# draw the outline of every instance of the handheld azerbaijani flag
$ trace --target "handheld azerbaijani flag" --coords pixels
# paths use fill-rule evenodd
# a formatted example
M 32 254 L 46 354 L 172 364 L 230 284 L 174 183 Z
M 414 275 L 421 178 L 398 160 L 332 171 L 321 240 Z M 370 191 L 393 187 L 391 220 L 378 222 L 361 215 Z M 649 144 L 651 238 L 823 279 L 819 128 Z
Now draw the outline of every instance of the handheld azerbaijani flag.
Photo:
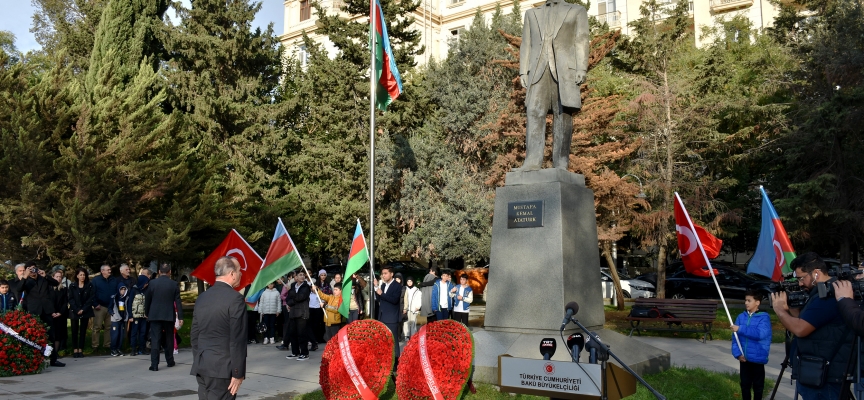
M 402 93 L 402 86 L 401 77 L 398 71 L 384 21 L 384 17 L 380 2 L 377 0 L 370 0 L 370 40 L 374 43 L 372 47 L 374 52 L 374 69 L 377 79 L 375 98 L 376 107 L 382 111 L 386 111 L 387 107 Z
M 360 270 L 369 259 L 369 254 L 367 248 L 365 239 L 359 219 L 358 218 L 357 224 L 353 238 L 350 252 L 345 274 L 343 281 L 342 296 L 343 297 L 341 305 L 339 307 L 339 312 L 347 319 L 349 315 L 350 298 L 353 282 L 352 275 Z
M 761 229 L 756 249 L 753 256 L 748 264 L 747 273 L 754 273 L 768 277 L 775 281 L 781 281 L 784 274 L 792 272 L 790 265 L 796 255 L 786 231 L 764 189 L 760 186 L 762 197 L 762 207 L 761 211 L 762 217 Z
M 245 301 L 250 307 L 254 307 L 267 285 L 276 281 L 279 277 L 284 275 L 303 264 L 300 254 L 289 235 L 280 218 L 279 218 L 273 239 L 264 259 L 263 265 L 251 285 Z

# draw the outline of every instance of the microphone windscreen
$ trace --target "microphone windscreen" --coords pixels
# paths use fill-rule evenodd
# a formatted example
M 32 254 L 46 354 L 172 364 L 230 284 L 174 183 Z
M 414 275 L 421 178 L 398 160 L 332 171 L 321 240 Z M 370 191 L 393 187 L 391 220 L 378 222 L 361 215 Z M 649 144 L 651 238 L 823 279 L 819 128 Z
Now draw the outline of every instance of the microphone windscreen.
M 572 310 L 572 314 L 575 315 L 578 313 L 579 307 L 578 303 L 574 301 L 570 301 L 565 307 L 565 312 Z

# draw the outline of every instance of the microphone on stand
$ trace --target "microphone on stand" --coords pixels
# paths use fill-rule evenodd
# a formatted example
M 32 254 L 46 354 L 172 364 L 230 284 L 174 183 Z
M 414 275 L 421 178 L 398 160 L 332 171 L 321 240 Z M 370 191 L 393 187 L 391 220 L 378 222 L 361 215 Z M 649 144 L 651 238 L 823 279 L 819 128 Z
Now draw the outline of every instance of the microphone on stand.
M 579 363 L 580 354 L 585 345 L 585 340 L 584 336 L 580 333 L 574 333 L 569 336 L 566 341 L 567 345 L 572 351 L 572 358 L 573 362 Z
M 573 301 L 568 303 L 565 307 L 565 316 L 563 320 L 559 331 L 562 333 L 566 326 L 571 320 L 573 316 L 578 313 L 579 307 L 577 302 Z
M 540 345 L 540 352 L 543 357 L 543 360 L 551 360 L 552 356 L 554 356 L 555 352 L 557 348 L 557 340 L 554 338 L 542 338 Z
M 608 350 L 608 346 L 599 341 L 599 336 L 595 332 L 591 332 L 585 343 L 585 347 L 589 352 L 589 363 L 595 364 L 599 361 L 608 361 L 609 355 Z M 596 337 L 598 340 L 592 340 L 591 338 L 592 336 Z

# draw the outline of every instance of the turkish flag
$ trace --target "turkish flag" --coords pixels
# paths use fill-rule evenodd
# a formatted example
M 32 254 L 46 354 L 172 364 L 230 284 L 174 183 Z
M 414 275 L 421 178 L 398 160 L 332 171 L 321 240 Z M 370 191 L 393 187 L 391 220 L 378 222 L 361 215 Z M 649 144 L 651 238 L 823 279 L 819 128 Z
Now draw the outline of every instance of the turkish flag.
M 679 249 L 683 263 L 687 272 L 698 276 L 709 277 L 712 273 L 706 268 L 710 265 L 709 259 L 718 257 L 722 245 L 722 241 L 709 233 L 700 226 L 693 224 L 680 198 L 676 192 L 676 200 L 674 206 L 674 212 L 676 224 L 677 240 Z M 715 268 L 714 273 L 718 273 Z M 705 251 L 703 252 L 700 247 Z
M 191 274 L 191 275 L 201 279 L 211 285 L 215 284 L 215 263 L 220 257 L 227 256 L 231 256 L 235 258 L 239 261 L 242 274 L 240 284 L 234 289 L 238 291 L 242 290 L 248 285 L 252 283 L 263 264 L 263 260 L 236 231 L 232 229 L 227 236 L 221 243 Z

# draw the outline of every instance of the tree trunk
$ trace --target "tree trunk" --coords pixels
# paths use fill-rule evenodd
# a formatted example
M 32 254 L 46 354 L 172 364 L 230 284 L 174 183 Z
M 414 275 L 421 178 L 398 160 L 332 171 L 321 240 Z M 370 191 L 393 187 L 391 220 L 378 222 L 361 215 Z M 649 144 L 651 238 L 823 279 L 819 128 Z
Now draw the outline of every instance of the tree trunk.
M 665 298 L 665 294 L 666 256 L 666 248 L 665 244 L 661 244 L 658 252 L 657 269 L 656 294 L 657 298 Z
M 623 292 L 615 263 L 611 256 L 611 241 L 605 239 L 602 243 L 602 253 L 610 269 L 610 275 L 612 276 L 618 310 L 624 310 L 625 306 Z

